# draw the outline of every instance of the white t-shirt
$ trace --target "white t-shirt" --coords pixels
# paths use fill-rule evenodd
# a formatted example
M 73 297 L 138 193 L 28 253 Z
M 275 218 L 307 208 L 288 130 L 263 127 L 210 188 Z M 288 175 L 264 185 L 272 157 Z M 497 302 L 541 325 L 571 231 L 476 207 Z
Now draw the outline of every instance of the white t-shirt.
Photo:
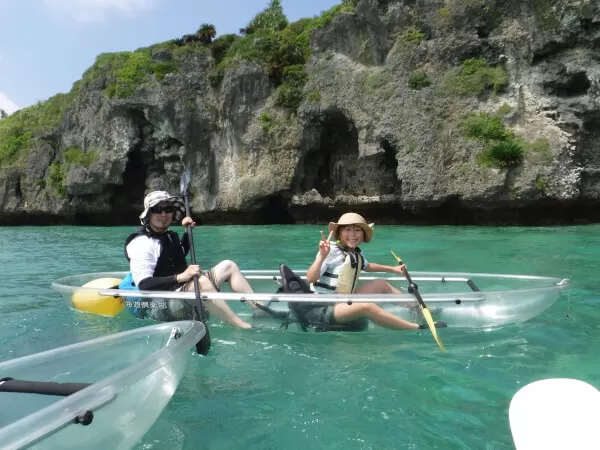
M 134 238 L 126 247 L 126 252 L 130 259 L 130 270 L 134 281 L 137 287 L 141 281 L 149 277 L 153 277 L 154 273 L 161 251 L 161 244 L 158 239 L 154 239 L 144 235 L 141 235 Z

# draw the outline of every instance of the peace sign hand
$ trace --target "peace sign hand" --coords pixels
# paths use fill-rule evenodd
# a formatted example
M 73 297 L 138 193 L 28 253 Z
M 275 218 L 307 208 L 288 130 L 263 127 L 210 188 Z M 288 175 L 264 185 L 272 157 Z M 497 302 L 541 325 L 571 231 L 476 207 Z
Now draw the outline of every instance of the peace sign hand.
M 330 239 L 331 239 L 333 235 L 333 231 L 331 232 L 327 238 L 325 238 L 325 236 L 322 230 L 320 231 L 321 235 L 321 240 L 319 243 L 319 253 L 323 258 L 327 257 L 330 252 Z

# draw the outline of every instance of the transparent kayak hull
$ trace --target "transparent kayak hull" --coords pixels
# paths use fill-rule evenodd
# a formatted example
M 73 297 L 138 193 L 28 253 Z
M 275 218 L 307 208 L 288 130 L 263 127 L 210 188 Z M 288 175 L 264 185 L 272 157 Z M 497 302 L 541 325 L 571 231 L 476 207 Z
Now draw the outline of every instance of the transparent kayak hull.
M 552 306 L 570 286 L 569 280 L 552 277 L 469 273 L 411 272 L 412 280 L 418 285 L 420 294 L 435 320 L 443 320 L 449 327 L 472 328 L 487 328 L 529 320 Z M 361 283 L 382 277 L 404 292 L 401 296 L 389 294 L 338 294 L 328 295 L 276 293 L 281 281 L 279 272 L 272 270 L 245 270 L 244 274 L 252 285 L 255 294 L 238 294 L 230 292 L 202 293 L 203 298 L 229 300 L 233 309 L 241 315 L 250 314 L 248 307 L 240 304 L 239 300 L 261 300 L 275 310 L 287 310 L 287 301 L 302 302 L 373 302 L 407 320 L 422 322 L 420 309 L 414 296 L 407 292 L 407 283 L 404 277 L 386 273 L 370 273 L 359 278 Z M 126 304 L 144 307 L 145 301 L 190 301 L 195 297 L 193 292 L 149 291 L 135 291 L 136 298 L 131 298 L 132 292 L 92 287 L 82 288 L 86 283 L 103 278 L 122 279 L 127 272 L 102 272 L 68 276 L 52 282 L 52 288 L 60 292 L 72 307 L 74 297 L 82 293 L 102 299 L 107 298 Z M 305 276 L 305 271 L 295 270 L 296 275 Z M 127 308 L 123 308 L 119 314 L 127 314 Z
M 204 326 L 200 322 L 180 321 L 149 326 L 6 361 L 0 363 L 0 378 L 8 377 L 18 380 L 65 383 L 92 383 L 88 386 L 66 397 L 28 393 L 0 392 L 0 448 L 5 449 L 37 448 L 42 449 L 128 449 L 133 447 L 154 423 L 174 393 L 190 359 L 190 350 L 205 334 Z M 75 422 L 75 418 L 83 416 L 89 410 L 93 415 L 91 423 L 84 425 Z

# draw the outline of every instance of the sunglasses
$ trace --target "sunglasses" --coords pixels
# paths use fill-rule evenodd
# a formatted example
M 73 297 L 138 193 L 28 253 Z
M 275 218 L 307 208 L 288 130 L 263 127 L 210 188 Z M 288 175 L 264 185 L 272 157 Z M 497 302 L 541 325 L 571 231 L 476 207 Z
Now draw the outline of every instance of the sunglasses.
M 167 213 L 167 214 L 175 212 L 174 211 L 174 207 L 172 206 L 155 206 L 150 208 L 150 212 L 156 214 L 160 214 L 163 212 Z

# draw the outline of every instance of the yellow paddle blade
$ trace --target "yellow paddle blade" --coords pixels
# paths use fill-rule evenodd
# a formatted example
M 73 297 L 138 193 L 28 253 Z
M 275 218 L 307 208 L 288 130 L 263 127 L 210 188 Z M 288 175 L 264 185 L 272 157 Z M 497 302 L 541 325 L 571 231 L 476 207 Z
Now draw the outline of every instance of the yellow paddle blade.
M 391 253 L 396 260 L 399 265 L 403 264 L 403 263 L 402 259 L 395 254 L 393 250 L 391 250 Z
M 414 284 L 415 289 L 414 293 L 419 303 L 422 312 L 424 317 L 435 340 L 442 351 L 446 352 L 445 348 L 438 336 L 435 325 L 430 312 L 423 301 L 417 288 Z M 404 264 L 403 263 L 402 259 L 395 254 L 393 250 L 389 250 L 394 258 L 395 258 L 398 265 Z M 412 281 L 406 270 L 404 270 L 405 275 L 410 284 L 413 285 Z
M 72 302 L 74 307 L 79 310 L 105 316 L 115 316 L 121 312 L 125 306 L 121 297 L 100 296 L 95 289 L 79 289 L 74 292 L 72 296 Z M 91 281 L 83 285 L 82 288 L 87 288 L 106 289 L 113 288 L 119 284 L 121 280 L 117 278 L 100 278 Z
M 428 308 L 424 307 L 422 307 L 422 312 L 424 317 L 435 340 L 440 348 L 443 352 L 447 352 L 444 346 L 439 338 L 437 334 L 436 328 L 430 312 Z

